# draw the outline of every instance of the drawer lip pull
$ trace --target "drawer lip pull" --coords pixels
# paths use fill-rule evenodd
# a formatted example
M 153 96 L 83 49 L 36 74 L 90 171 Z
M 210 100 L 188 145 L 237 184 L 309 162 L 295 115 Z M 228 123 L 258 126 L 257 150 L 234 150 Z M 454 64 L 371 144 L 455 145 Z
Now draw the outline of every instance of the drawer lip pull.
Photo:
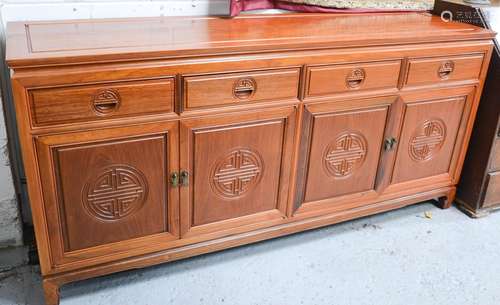
M 364 69 L 360 68 L 355 68 L 349 72 L 346 78 L 346 83 L 348 88 L 354 89 L 359 88 L 364 82 L 366 78 L 366 73 Z
M 117 90 L 111 89 L 102 89 L 97 91 L 94 95 L 92 99 L 93 107 L 94 111 L 99 115 L 107 115 L 119 109 L 121 103 L 121 99 L 119 94 Z
M 438 75 L 441 79 L 445 80 L 449 78 L 452 73 L 453 73 L 455 69 L 455 65 L 453 61 L 452 60 L 448 60 L 444 62 L 443 62 L 439 68 L 438 71 Z
M 236 80 L 233 87 L 233 96 L 238 99 L 242 100 L 251 98 L 254 95 L 257 90 L 257 84 L 254 78 L 250 77 L 244 77 Z

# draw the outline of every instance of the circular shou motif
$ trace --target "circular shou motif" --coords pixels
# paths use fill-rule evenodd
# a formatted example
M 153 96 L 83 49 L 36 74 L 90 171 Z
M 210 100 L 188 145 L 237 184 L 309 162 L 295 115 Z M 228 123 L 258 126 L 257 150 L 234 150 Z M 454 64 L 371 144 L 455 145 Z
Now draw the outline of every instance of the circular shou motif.
M 256 153 L 248 149 L 238 149 L 231 152 L 216 162 L 212 172 L 210 181 L 213 189 L 217 194 L 225 198 L 236 198 L 242 196 L 260 181 L 263 169 L 263 162 L 260 156 Z
M 409 153 L 412 159 L 416 161 L 423 161 L 430 160 L 439 150 L 442 146 L 444 142 L 446 135 L 446 128 L 444 122 L 434 119 L 436 120 L 432 120 L 426 121 L 418 127 L 415 131 L 413 136 L 410 141 L 409 149 Z
M 89 214 L 101 220 L 110 221 L 119 220 L 136 212 L 144 205 L 148 191 L 148 186 L 144 175 L 138 170 L 130 166 L 124 165 L 116 165 L 104 169 L 100 175 L 86 184 L 83 191 L 83 202 L 85 207 Z
M 360 134 L 356 132 L 348 132 L 340 134 L 330 145 L 328 145 L 324 153 L 324 165 L 325 169 L 331 176 L 340 177 L 345 177 L 349 175 L 364 162 L 367 151 L 367 143 L 365 138 Z

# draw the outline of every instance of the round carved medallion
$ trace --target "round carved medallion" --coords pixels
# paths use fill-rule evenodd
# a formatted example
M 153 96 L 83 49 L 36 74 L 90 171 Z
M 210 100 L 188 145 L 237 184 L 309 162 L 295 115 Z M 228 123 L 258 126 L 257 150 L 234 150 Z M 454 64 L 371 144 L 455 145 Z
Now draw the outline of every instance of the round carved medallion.
M 410 141 L 409 148 L 409 153 L 412 159 L 416 161 L 424 161 L 429 160 L 434 157 L 437 152 L 439 151 L 443 144 L 446 136 L 446 128 L 444 122 L 438 119 L 433 120 L 425 121 L 416 129 L 413 136 Z
M 337 137 L 332 143 L 328 145 L 324 152 L 324 168 L 329 175 L 336 177 L 345 177 L 353 173 L 355 169 L 362 165 L 365 159 L 367 151 L 367 141 L 359 132 L 344 132 Z
M 144 205 L 148 191 L 148 187 L 145 176 L 138 170 L 130 166 L 124 165 L 116 165 L 103 169 L 98 176 L 90 180 L 84 187 L 82 194 L 84 206 L 89 214 L 101 220 L 110 221 L 118 220 L 130 215 L 137 211 Z
M 231 199 L 243 196 L 246 193 L 260 181 L 263 169 L 263 162 L 261 157 L 257 153 L 252 151 L 249 149 L 242 148 L 230 152 L 226 155 L 218 160 L 212 170 L 210 178 L 210 183 L 214 192 L 223 197 Z

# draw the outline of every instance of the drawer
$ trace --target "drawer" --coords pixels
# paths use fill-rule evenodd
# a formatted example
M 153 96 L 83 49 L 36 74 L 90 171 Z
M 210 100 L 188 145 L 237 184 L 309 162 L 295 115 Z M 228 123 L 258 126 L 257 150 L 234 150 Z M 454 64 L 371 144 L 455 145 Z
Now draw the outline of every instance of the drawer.
M 499 171 L 500 171 L 500 135 L 496 138 L 495 142 L 493 146 L 491 159 L 490 164 L 490 170 Z
M 185 77 L 183 82 L 184 88 L 184 109 L 202 108 L 202 107 L 235 105 L 239 103 L 263 101 L 268 100 L 295 99 L 298 97 L 299 78 L 300 71 L 297 67 L 296 69 L 287 69 L 238 73 L 232 73 L 198 76 L 191 76 Z
M 396 60 L 394 61 L 389 61 L 366 63 L 362 63 L 339 65 L 333 65 L 312 67 L 308 68 L 309 82 L 308 81 L 307 95 L 312 96 L 332 94 L 357 90 L 370 89 L 374 89 L 397 88 L 400 73 L 401 61 Z
M 483 206 L 486 207 L 500 204 L 500 171 L 496 172 L 490 173 L 488 175 L 487 183 L 487 187 L 484 200 Z
M 441 82 L 463 80 L 470 80 L 479 79 L 480 73 L 484 59 L 484 57 L 481 53 L 480 55 L 470 55 L 426 58 L 409 59 L 408 70 L 405 84 L 409 86 L 414 85 L 435 84 Z
M 172 112 L 174 108 L 174 81 L 172 77 L 162 79 L 111 83 L 83 86 L 75 86 L 60 88 L 38 89 L 30 91 L 31 112 L 33 125 L 42 125 L 77 122 L 82 121 L 91 121 L 119 117 L 159 113 L 165 113 Z

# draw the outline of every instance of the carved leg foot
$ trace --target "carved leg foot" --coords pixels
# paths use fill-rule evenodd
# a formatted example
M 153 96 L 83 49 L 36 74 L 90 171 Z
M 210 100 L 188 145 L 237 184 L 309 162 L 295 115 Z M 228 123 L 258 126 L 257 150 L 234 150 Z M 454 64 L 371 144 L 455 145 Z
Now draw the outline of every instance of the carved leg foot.
M 438 207 L 440 207 L 442 209 L 446 209 L 450 208 L 452 204 L 455 199 L 456 192 L 456 188 L 454 188 L 450 190 L 446 196 L 439 197 L 438 200 Z
M 60 296 L 59 295 L 59 286 L 52 282 L 44 278 L 43 283 L 43 287 L 45 300 L 45 304 L 48 305 L 59 305 Z

